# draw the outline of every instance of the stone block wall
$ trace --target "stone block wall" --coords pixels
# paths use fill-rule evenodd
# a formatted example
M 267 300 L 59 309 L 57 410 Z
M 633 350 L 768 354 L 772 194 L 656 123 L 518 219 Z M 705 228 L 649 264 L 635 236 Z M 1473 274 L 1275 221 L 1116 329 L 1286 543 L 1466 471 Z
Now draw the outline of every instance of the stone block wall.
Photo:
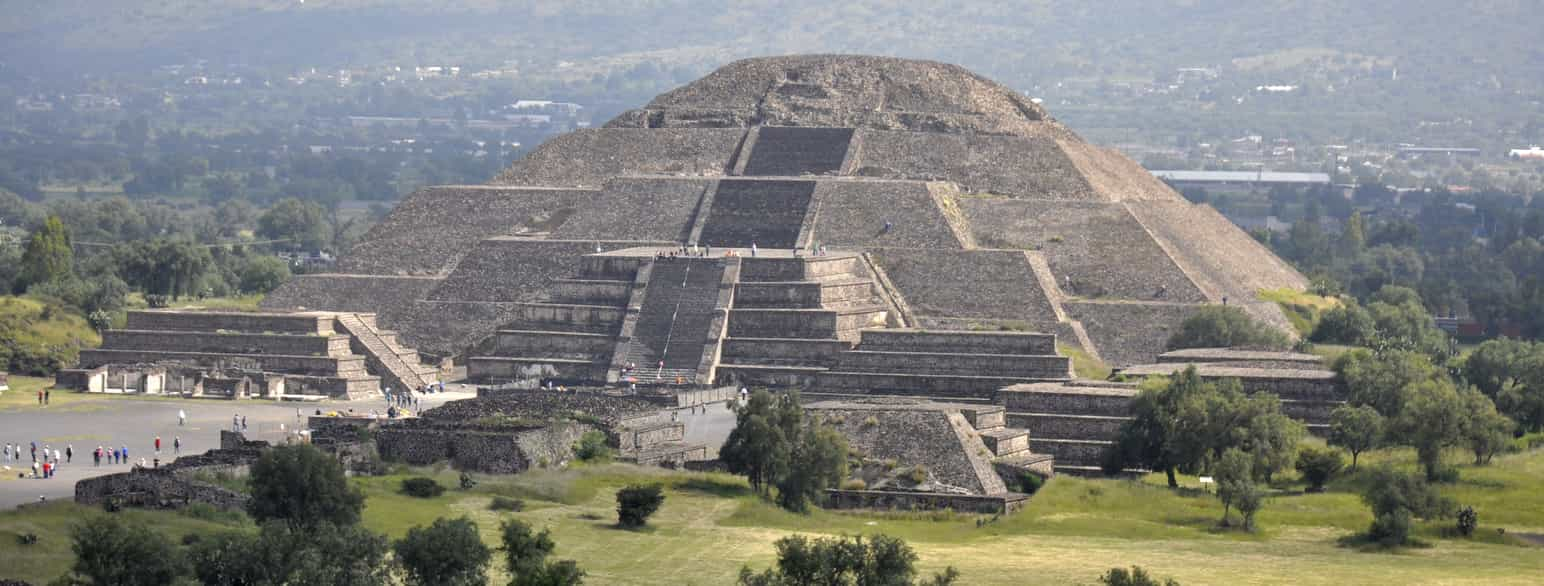
M 1184 321 L 1200 309 L 1201 305 L 1166 303 L 1145 303 L 1102 301 L 1073 301 L 1063 304 L 1067 314 L 1071 319 L 1080 321 L 1106 363 L 1116 367 L 1151 363 Z
M 997 399 L 1009 412 L 1058 413 L 1123 417 L 1128 415 L 1129 404 L 1137 392 L 1135 385 L 1123 387 L 1074 387 L 1049 383 L 1045 384 L 1016 385 L 1002 389 L 997 394 Z
M 324 314 L 305 314 L 181 311 L 145 310 L 128 312 L 125 330 L 205 332 L 211 333 L 222 330 L 234 332 L 290 334 L 333 335 L 332 317 Z
M 880 249 L 871 251 L 871 256 L 888 276 L 917 316 L 1017 320 L 1040 332 L 1053 332 L 1058 319 L 1049 297 L 1042 288 L 1026 255 L 1016 251 L 961 251 L 939 250 Z
M 1006 514 L 1016 512 L 1030 501 L 1029 495 L 1014 493 L 1005 493 L 989 495 L 969 495 L 917 492 L 850 490 L 827 489 L 825 493 L 826 501 L 822 504 L 824 508 L 837 510 L 866 509 L 905 511 L 924 511 L 947 510 L 959 513 L 992 514 Z
M 922 465 L 940 482 L 976 494 L 992 494 L 1006 492 L 1001 479 L 990 466 L 991 453 L 959 411 L 909 408 L 887 409 L 881 406 L 856 406 L 845 408 L 839 405 L 816 405 L 806 406 L 807 413 L 820 418 L 847 438 L 850 446 L 871 459 L 893 459 L 903 466 Z
M 951 227 L 944 211 L 939 206 L 927 183 L 911 181 L 853 180 L 824 180 L 819 182 L 815 194 L 815 212 L 811 240 L 831 247 L 852 248 L 928 248 L 961 249 L 965 245 Z M 884 229 L 887 221 L 891 224 L 890 230 Z
M 338 335 L 252 334 L 130 330 L 107 330 L 102 333 L 103 339 L 102 347 L 110 349 L 175 351 L 184 352 L 297 355 L 302 356 L 342 356 L 350 354 L 348 337 Z
M 613 240 L 686 242 L 707 191 L 715 188 L 717 182 L 712 179 L 664 177 L 622 177 L 608 180 L 599 197 L 606 204 L 587 208 L 586 213 L 576 216 L 553 233 L 553 238 L 564 240 Z
M 932 133 L 863 129 L 859 131 L 862 148 L 854 173 L 862 176 L 930 180 L 948 180 L 959 184 L 964 191 L 1043 199 L 1095 199 L 1099 196 L 1056 142 L 1052 129 L 1045 128 L 1042 136 L 1014 136 Z
M 571 277 L 580 272 L 582 258 L 599 248 L 604 251 L 643 245 L 647 243 L 586 240 L 546 240 L 502 237 L 480 240 L 457 265 L 444 281 L 427 294 L 426 298 L 431 301 L 478 302 L 531 302 L 548 299 L 554 280 Z
M 746 132 L 744 128 L 659 129 L 631 128 L 592 128 L 552 137 L 513 164 L 495 179 L 493 183 L 506 184 L 565 186 L 601 186 L 607 179 L 620 175 L 723 175 L 733 163 L 731 159 Z M 587 156 L 595 152 L 608 153 L 607 157 Z
M 921 374 L 1012 377 L 1036 379 L 1071 379 L 1071 363 L 1068 357 L 1053 355 L 1018 355 L 893 352 L 881 352 L 869 351 L 861 344 L 858 349 L 840 356 L 840 370 L 845 372 L 912 373 Z
M 887 329 L 883 330 L 868 330 L 863 333 L 861 342 L 864 349 L 877 351 L 898 352 L 940 352 L 974 354 L 1020 355 L 1039 355 L 1052 356 L 1056 355 L 1055 336 L 1047 334 L 1004 332 L 960 332 Z
M 727 338 L 724 343 L 722 355 L 725 362 L 734 363 L 739 359 L 755 359 L 755 364 L 770 365 L 819 365 L 830 366 L 836 362 L 839 353 L 850 350 L 852 346 L 849 342 L 838 340 L 759 338 Z

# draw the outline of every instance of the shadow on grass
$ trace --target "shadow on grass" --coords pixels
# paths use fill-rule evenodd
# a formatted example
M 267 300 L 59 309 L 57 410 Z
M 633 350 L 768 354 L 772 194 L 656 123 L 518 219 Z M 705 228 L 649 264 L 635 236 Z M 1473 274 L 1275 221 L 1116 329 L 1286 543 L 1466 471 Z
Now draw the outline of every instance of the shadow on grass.
M 751 495 L 751 491 L 748 485 L 728 479 L 709 477 L 694 477 L 680 480 L 670 486 L 677 491 L 704 493 L 713 496 L 724 498 L 734 498 Z

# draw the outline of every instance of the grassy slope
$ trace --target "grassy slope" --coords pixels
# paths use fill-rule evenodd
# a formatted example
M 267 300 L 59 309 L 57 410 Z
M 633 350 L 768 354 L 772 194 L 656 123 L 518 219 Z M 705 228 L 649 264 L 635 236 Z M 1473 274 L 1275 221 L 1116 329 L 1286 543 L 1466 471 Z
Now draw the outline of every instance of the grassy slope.
M 731 476 L 681 473 L 614 465 L 486 478 L 472 491 L 451 490 L 436 499 L 413 499 L 394 492 L 403 475 L 356 480 L 368 495 L 365 525 L 396 537 L 439 516 L 469 515 L 477 521 L 487 543 L 496 544 L 498 520 L 513 515 L 553 531 L 559 557 L 578 560 L 593 584 L 721 584 L 731 582 L 741 566 L 765 567 L 773 561 L 772 541 L 791 532 L 836 534 L 882 532 L 906 539 L 918 550 L 924 571 L 956 565 L 971 584 L 1088 583 L 1111 566 L 1138 564 L 1187 584 L 1530 583 L 1544 570 L 1544 549 L 1519 545 L 1495 533 L 1497 526 L 1515 532 L 1544 532 L 1544 494 L 1535 488 L 1544 480 L 1544 451 L 1500 457 L 1491 467 L 1464 467 L 1462 481 L 1444 491 L 1480 511 L 1481 533 L 1469 540 L 1439 538 L 1439 524 L 1423 524 L 1419 532 L 1433 546 L 1390 553 L 1365 553 L 1337 546 L 1336 539 L 1364 528 L 1371 517 L 1352 491 L 1360 482 L 1355 476 L 1337 481 L 1326 494 L 1304 495 L 1288 486 L 1276 491 L 1259 517 L 1260 533 L 1220 532 L 1213 527 L 1222 510 L 1213 497 L 1193 491 L 1176 493 L 1157 485 L 1157 476 L 1140 482 L 1057 478 L 1047 484 L 1025 511 L 978 527 L 976 516 L 940 514 L 853 514 L 818 511 L 806 516 L 789 514 L 749 496 L 744 482 Z M 68 566 L 68 543 L 62 528 L 83 511 L 70 504 L 37 511 L 0 513 L 0 558 L 18 561 L 0 565 L 0 574 L 45 583 Z M 645 532 L 615 530 L 613 491 L 628 482 L 666 482 L 668 499 Z M 173 512 L 132 512 L 174 536 L 218 527 Z M 526 498 L 527 510 L 511 514 L 486 510 L 494 494 Z M 1411 453 L 1396 449 L 1364 456 L 1365 461 L 1387 461 L 1413 469 Z M 24 550 L 8 535 L 27 529 L 45 536 L 42 544 Z M 454 471 L 433 473 L 447 488 L 457 485 Z M 508 579 L 495 569 L 495 584 Z
M 1311 334 L 1323 312 L 1340 305 L 1340 301 L 1334 298 L 1324 297 L 1292 289 L 1261 290 L 1257 296 L 1262 301 L 1274 302 L 1280 306 L 1284 314 L 1300 335 L 1306 337 Z
M 0 296 L 0 322 L 26 325 L 13 331 L 16 341 L 28 346 L 35 345 L 61 346 L 78 345 L 85 347 L 94 347 L 100 344 L 100 337 L 79 314 L 68 310 L 54 310 L 47 320 L 42 318 L 46 303 L 37 299 L 26 297 Z
M 1057 352 L 1072 359 L 1074 370 L 1078 378 L 1093 380 L 1104 380 L 1108 378 L 1112 371 L 1108 365 L 1090 355 L 1079 347 L 1067 344 L 1057 343 Z

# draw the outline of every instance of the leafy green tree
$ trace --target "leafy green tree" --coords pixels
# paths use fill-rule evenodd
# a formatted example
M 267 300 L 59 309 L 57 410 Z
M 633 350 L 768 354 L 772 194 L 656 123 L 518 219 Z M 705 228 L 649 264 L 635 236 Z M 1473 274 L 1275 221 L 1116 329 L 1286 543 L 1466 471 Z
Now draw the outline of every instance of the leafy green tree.
M 288 264 L 281 259 L 269 256 L 255 256 L 246 261 L 241 268 L 239 277 L 240 281 L 239 287 L 242 292 L 249 293 L 267 293 L 272 291 L 289 280 L 292 276 Z
M 1331 426 L 1328 441 L 1330 445 L 1340 446 L 1350 451 L 1353 457 L 1351 470 L 1356 470 L 1360 453 L 1377 447 L 1384 435 L 1385 419 L 1370 405 L 1353 406 L 1345 404 L 1335 409 L 1331 414 Z
M 20 270 L 13 285 L 13 290 L 17 293 L 23 292 L 32 285 L 57 281 L 73 275 L 74 257 L 70 235 L 58 216 L 49 216 L 40 228 L 32 234 L 23 252 Z
M 549 563 L 546 558 L 555 550 L 555 545 L 547 529 L 535 534 L 527 523 L 516 519 L 509 519 L 501 525 L 501 551 L 505 557 L 506 570 L 513 576 L 509 586 L 570 586 L 580 584 L 584 575 L 574 562 L 566 560 Z
M 616 495 L 618 519 L 618 524 L 625 528 L 635 528 L 644 526 L 648 518 L 661 507 L 665 499 L 662 488 L 658 483 L 650 485 L 629 485 L 618 491 Z
M 1438 518 L 1448 516 L 1454 507 L 1452 502 L 1443 498 L 1423 477 L 1399 473 L 1386 465 L 1374 470 L 1362 495 L 1362 499 L 1372 510 L 1374 518 L 1367 535 L 1371 540 L 1387 546 L 1403 545 L 1408 542 L 1411 518 Z
M 1309 447 L 1299 451 L 1295 467 L 1299 472 L 1310 484 L 1309 492 L 1322 492 L 1327 482 L 1345 465 L 1339 453 L 1332 449 L 1318 449 Z
M 1324 312 L 1310 337 L 1311 341 L 1321 343 L 1335 343 L 1359 346 L 1370 346 L 1375 344 L 1378 336 L 1376 324 L 1369 312 L 1353 301 L 1348 302 Z
M 1507 384 L 1517 381 L 1522 369 L 1522 364 L 1530 355 L 1544 350 L 1534 343 L 1503 338 L 1483 342 L 1464 358 L 1461 363 L 1461 371 L 1464 379 L 1492 398 L 1496 397 Z
M 1206 413 L 1207 394 L 1213 392 L 1191 366 L 1168 381 L 1153 379 L 1143 383 L 1142 389 L 1131 404 L 1132 419 L 1123 425 L 1117 441 L 1110 452 L 1111 460 L 1106 462 L 1105 468 L 1112 468 L 1117 472 L 1129 463 L 1155 470 L 1165 470 L 1170 488 L 1178 488 L 1176 471 L 1181 468 L 1192 468 L 1204 459 L 1209 447 Z
M 840 585 L 887 585 L 902 586 L 914 584 L 945 586 L 955 582 L 960 574 L 952 568 L 921 582 L 916 581 L 916 554 L 903 540 L 882 535 L 810 539 L 800 535 L 786 536 L 774 543 L 779 556 L 776 567 L 757 574 L 748 567 L 742 568 L 738 584 L 749 586 Z
M 1493 456 L 1504 449 L 1510 444 L 1515 426 L 1511 420 L 1498 412 L 1493 401 L 1473 386 L 1459 390 L 1459 397 L 1462 402 L 1464 413 L 1467 417 L 1462 431 L 1463 441 L 1475 453 L 1475 465 L 1488 464 Z
M 487 583 L 485 572 L 491 558 L 491 551 L 483 544 L 475 523 L 466 516 L 455 519 L 437 518 L 429 527 L 412 527 L 404 537 L 393 544 L 392 548 L 396 561 L 406 570 L 406 583 L 413 585 L 477 586 Z
M 319 250 L 325 248 L 332 240 L 332 227 L 325 209 L 316 203 L 292 198 L 287 198 L 280 201 L 258 218 L 258 235 L 265 238 L 288 240 L 293 248 L 305 250 Z
M 1437 368 L 1427 355 L 1407 350 L 1394 350 L 1376 354 L 1368 350 L 1358 349 L 1344 354 L 1337 358 L 1333 367 L 1346 383 L 1349 403 L 1353 405 L 1370 405 L 1386 418 L 1396 417 L 1401 412 L 1411 388 L 1418 383 L 1445 380 L 1447 375 Z
M 1258 511 L 1263 508 L 1265 495 L 1264 491 L 1256 483 L 1251 482 L 1244 485 L 1238 492 L 1236 496 L 1236 505 L 1243 518 L 1243 529 L 1248 532 L 1252 532 L 1255 528 L 1255 517 Z
M 264 523 L 259 532 L 230 531 L 203 538 L 188 549 L 196 578 L 203 584 L 214 586 L 294 585 L 299 586 L 378 586 L 389 583 L 389 564 L 385 561 L 388 547 L 386 538 L 356 525 L 340 527 L 327 522 L 307 527 L 293 527 L 281 521 Z
M 1219 499 L 1224 505 L 1223 519 L 1219 522 L 1223 526 L 1229 526 L 1229 512 L 1232 506 L 1244 492 L 1253 489 L 1252 457 L 1238 448 L 1229 448 L 1222 455 L 1214 470 Z
M 1290 346 L 1290 341 L 1284 333 L 1251 317 L 1239 307 L 1210 305 L 1203 307 L 1182 323 L 1179 329 L 1167 342 L 1167 348 L 1171 350 L 1190 348 L 1230 347 L 1284 349 Z
M 1391 433 L 1416 449 L 1418 460 L 1422 466 L 1428 481 L 1438 481 L 1442 476 L 1442 452 L 1445 448 L 1457 445 L 1463 440 L 1469 417 L 1463 400 L 1452 383 L 1444 379 L 1439 381 L 1426 381 L 1415 384 L 1411 389 L 1410 397 L 1394 422 Z
M 598 430 L 592 430 L 584 433 L 574 447 L 575 456 L 582 461 L 607 461 L 612 457 L 613 451 L 610 446 L 607 434 Z
M 1512 370 L 1514 373 L 1496 395 L 1496 402 L 1501 411 L 1516 420 L 1523 429 L 1536 432 L 1544 429 L 1544 344 L 1535 344 L 1531 352 L 1517 360 Z
M 291 446 L 277 446 L 267 451 L 252 465 L 249 478 L 251 497 L 246 510 L 257 521 L 278 520 L 298 528 L 324 523 L 346 526 L 357 522 L 363 507 L 364 495 L 349 485 L 339 461 L 308 444 Z
M 1230 446 L 1238 446 L 1251 456 L 1253 463 L 1252 469 L 1255 480 L 1270 482 L 1274 474 L 1291 466 L 1299 443 L 1306 434 L 1306 426 L 1280 412 L 1280 399 L 1269 393 L 1255 393 L 1239 400 L 1239 393 L 1230 393 L 1235 399 L 1233 404 L 1217 403 L 1209 416 L 1216 420 L 1233 422 L 1232 434 L 1225 434 L 1220 430 L 1214 438 L 1211 453 L 1217 457 Z
M 1180 586 L 1179 582 L 1171 578 L 1160 580 L 1151 576 L 1147 571 L 1139 566 L 1133 566 L 1128 570 L 1120 567 L 1114 568 L 1100 577 L 1099 582 L 1106 586 Z
M 75 561 L 72 567 L 72 577 L 79 583 L 100 586 L 159 586 L 172 583 L 183 573 L 183 560 L 179 553 L 165 537 L 142 524 L 131 523 L 117 516 L 98 515 L 87 518 L 72 529 L 71 538 Z
M 848 443 L 843 435 L 828 426 L 817 425 L 812 429 L 804 430 L 801 435 L 801 441 L 792 449 L 791 464 L 787 473 L 778 483 L 778 503 L 785 509 L 797 512 L 806 512 L 809 503 L 822 501 L 824 489 L 836 486 L 848 475 Z
M 731 432 L 720 451 L 720 458 L 731 473 L 746 475 L 756 493 L 764 495 L 786 472 L 789 464 L 790 446 L 785 430 L 790 428 L 782 421 L 783 412 L 779 410 L 779 403 L 788 400 L 785 394 L 781 399 L 761 389 L 751 394 L 745 405 L 736 407 L 736 426 Z
M 1366 243 L 1365 223 L 1360 212 L 1353 212 L 1347 220 L 1339 241 L 1340 254 L 1349 257 L 1354 257 L 1362 252 Z

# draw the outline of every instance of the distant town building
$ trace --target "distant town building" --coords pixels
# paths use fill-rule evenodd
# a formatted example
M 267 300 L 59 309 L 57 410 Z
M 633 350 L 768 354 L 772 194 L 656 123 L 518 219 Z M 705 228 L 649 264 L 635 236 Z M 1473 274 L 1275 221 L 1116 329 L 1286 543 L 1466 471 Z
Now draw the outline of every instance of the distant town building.
M 1153 175 L 1175 186 L 1241 185 L 1264 186 L 1278 185 L 1299 186 L 1330 185 L 1332 180 L 1327 173 L 1252 171 L 1197 171 L 1175 170 L 1152 170 Z
M 1512 158 L 1523 159 L 1544 160 L 1544 148 L 1535 145 L 1525 149 L 1510 149 L 1508 156 Z
M 1415 156 L 1431 154 L 1441 154 L 1451 156 L 1478 156 L 1481 152 L 1479 148 L 1465 147 L 1429 147 L 1403 146 L 1398 149 L 1399 155 L 1411 156 Z

